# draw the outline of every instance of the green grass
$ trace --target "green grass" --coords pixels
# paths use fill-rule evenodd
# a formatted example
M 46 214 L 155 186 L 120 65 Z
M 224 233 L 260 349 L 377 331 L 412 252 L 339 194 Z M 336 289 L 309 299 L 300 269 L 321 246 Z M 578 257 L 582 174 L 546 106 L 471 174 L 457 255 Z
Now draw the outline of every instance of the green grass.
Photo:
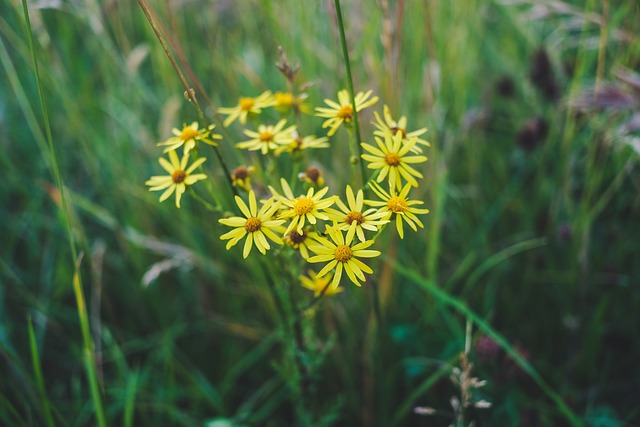
M 282 278 L 271 291 L 257 253 L 244 262 L 237 247 L 225 252 L 218 217 L 187 194 L 180 210 L 147 191 L 143 181 L 158 172 L 156 142 L 168 137 L 171 128 L 199 118 L 183 96 L 184 88 L 137 2 L 54 3 L 50 8 L 29 8 L 30 28 L 18 2 L 0 3 L 0 135 L 3 184 L 0 195 L 0 425 L 160 425 L 288 425 L 301 418 L 294 359 L 310 367 L 312 384 L 305 403 L 318 425 L 449 425 L 450 397 L 458 392 L 449 380 L 449 368 L 464 349 L 466 321 L 472 321 L 474 342 L 487 335 L 502 347 L 495 359 L 484 359 L 471 347 L 475 375 L 489 383 L 479 392 L 493 407 L 466 413 L 480 425 L 555 425 L 628 426 L 640 424 L 636 328 L 640 321 L 640 268 L 636 241 L 640 241 L 638 152 L 628 146 L 618 128 L 631 117 L 632 109 L 577 112 L 569 102 L 595 83 L 599 63 L 605 82 L 616 82 L 615 66 L 640 70 L 639 3 L 609 2 L 606 50 L 599 50 L 600 27 L 587 22 L 568 31 L 564 26 L 583 12 L 602 14 L 602 2 L 570 2 L 577 14 L 527 19 L 528 7 L 485 1 L 457 2 L 389 2 L 390 17 L 385 17 L 384 2 L 341 2 L 355 91 L 373 89 L 382 101 L 359 116 L 363 140 L 371 143 L 372 113 L 388 103 L 395 115 L 407 115 L 410 130 L 426 126 L 431 144 L 421 186 L 411 194 L 430 209 L 424 229 L 401 240 L 387 229 L 375 245 L 385 254 L 371 263 L 376 274 L 360 289 L 348 284 L 344 293 L 313 305 L 314 318 L 288 324 L 280 319 L 313 299 L 305 289 L 283 287 L 285 268 L 271 257 L 265 259 L 273 276 Z M 314 107 L 348 85 L 333 2 L 253 1 L 150 3 L 159 21 L 172 37 L 173 51 L 208 118 L 216 107 L 234 105 L 239 96 L 286 89 L 286 81 L 275 67 L 279 44 L 301 68 L 297 82 L 314 82 L 307 92 Z M 332 188 L 348 179 L 349 135 L 341 129 L 332 140 L 336 148 L 307 158 L 322 165 Z M 528 78 L 533 53 L 543 45 L 549 53 L 561 95 L 555 100 L 545 99 Z M 206 152 L 205 168 L 217 198 L 232 212 L 232 194 L 215 154 Z M 531 151 L 517 145 L 519 129 L 536 116 L 548 122 L 548 135 Z M 234 124 L 219 151 L 231 169 L 245 158 L 227 141 L 244 137 Z M 324 136 L 321 119 L 303 115 L 300 126 Z M 506 75 L 513 83 L 513 96 L 499 96 L 495 84 Z M 430 406 L 442 411 L 433 417 L 413 414 L 415 406 Z M 144 285 L 145 273 L 171 263 L 171 267 Z M 294 338 L 301 333 L 310 353 L 299 353 Z M 284 176 L 292 176 L 295 166 L 279 160 Z M 402 24 L 387 35 L 385 21 Z M 616 39 L 621 30 L 634 38 L 630 42 Z M 82 256 L 78 268 L 70 242 Z M 35 73 L 32 51 L 37 58 L 40 73 Z M 208 198 L 206 184 L 197 191 Z

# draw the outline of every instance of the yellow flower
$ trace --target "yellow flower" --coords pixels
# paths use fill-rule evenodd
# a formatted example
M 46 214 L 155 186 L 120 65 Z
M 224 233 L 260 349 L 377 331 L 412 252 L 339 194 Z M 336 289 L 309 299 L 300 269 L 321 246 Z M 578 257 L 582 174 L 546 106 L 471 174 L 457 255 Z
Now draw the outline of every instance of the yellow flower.
M 302 233 L 299 233 L 295 230 L 291 230 L 284 238 L 284 242 L 294 248 L 299 250 L 301 255 L 305 260 L 309 258 L 308 245 L 315 242 L 319 236 L 316 232 L 310 231 L 310 227 L 305 227 L 302 231 Z
M 255 170 L 255 166 L 238 166 L 231 174 L 231 178 L 233 186 L 237 186 L 242 188 L 246 191 L 249 191 L 251 188 L 251 183 L 250 176 Z
M 218 144 L 212 139 L 222 139 L 221 135 L 210 133 L 215 127 L 215 125 L 210 125 L 206 128 L 199 129 L 198 122 L 194 121 L 189 125 L 184 124 L 182 130 L 175 128 L 172 129 L 173 136 L 167 140 L 156 145 L 161 146 L 166 146 L 164 153 L 178 149 L 180 146 L 184 146 L 184 150 L 183 154 L 188 154 L 196 146 L 197 140 L 213 146 Z
M 326 211 L 341 231 L 348 231 L 351 227 L 355 228 L 358 239 L 362 242 L 366 241 L 364 231 L 365 229 L 371 231 L 376 232 L 379 226 L 390 221 L 381 218 L 388 216 L 386 212 L 380 212 L 374 208 L 363 210 L 364 206 L 364 197 L 362 189 L 358 191 L 355 197 L 351 187 L 347 184 L 346 191 L 348 206 L 343 203 L 340 199 L 336 200 L 336 204 L 341 210 L 329 209 Z
M 329 99 L 323 100 L 331 108 L 321 107 L 316 107 L 316 116 L 328 119 L 322 124 L 322 128 L 331 127 L 327 135 L 331 137 L 342 123 L 350 124 L 353 118 L 354 110 L 348 90 L 342 90 L 338 92 L 338 103 Z M 378 96 L 368 99 L 372 93 L 371 89 L 365 93 L 360 92 L 355 96 L 356 112 L 360 112 L 363 109 L 375 104 L 378 100 Z
M 333 275 L 329 274 L 322 277 L 318 277 L 318 275 L 309 269 L 308 276 L 298 276 L 302 286 L 313 291 L 316 298 L 322 296 L 329 296 L 334 295 L 343 291 L 343 288 L 339 286 L 329 286 Z
M 292 154 L 295 154 L 307 149 L 314 148 L 326 148 L 330 146 L 327 137 L 316 138 L 315 136 L 310 136 L 300 137 L 297 132 L 293 132 L 293 139 L 289 144 L 281 146 L 276 149 L 276 156 L 284 152 L 288 152 Z
M 372 122 L 377 129 L 374 133 L 375 135 L 383 137 L 387 135 L 394 136 L 398 133 L 402 134 L 403 139 L 416 139 L 416 143 L 422 145 L 429 147 L 431 146 L 429 142 L 419 137 L 421 135 L 427 132 L 427 128 L 422 128 L 412 132 L 408 132 L 406 128 L 407 124 L 407 120 L 405 116 L 402 116 L 397 122 L 392 118 L 387 105 L 384 105 L 384 119 L 383 121 L 376 111 L 374 114 L 377 122 Z M 411 151 L 417 153 L 421 153 L 422 149 L 416 145 L 412 147 Z
M 269 125 L 259 125 L 258 132 L 248 130 L 244 130 L 244 133 L 253 139 L 242 142 L 236 144 L 236 147 L 246 149 L 253 151 L 261 150 L 262 154 L 266 155 L 270 150 L 274 150 L 281 145 L 285 145 L 290 143 L 294 140 L 292 133 L 296 128 L 295 124 L 289 127 L 284 129 L 283 128 L 286 123 L 286 119 L 281 119 L 275 126 Z
M 276 92 L 274 95 L 274 107 L 282 114 L 286 114 L 289 109 L 293 109 L 297 114 L 297 112 L 310 113 L 310 108 L 308 104 L 303 102 L 308 96 L 304 93 L 297 96 L 290 92 Z
M 285 222 L 284 220 L 273 220 L 272 216 L 278 209 L 280 203 L 276 201 L 272 198 L 266 201 L 258 212 L 255 194 L 252 190 L 249 193 L 249 207 L 239 196 L 235 196 L 236 202 L 244 217 L 235 217 L 219 219 L 219 223 L 236 228 L 220 236 L 220 240 L 229 240 L 226 246 L 227 251 L 246 235 L 243 252 L 243 257 L 247 258 L 254 244 L 263 255 L 270 249 L 270 245 L 267 240 L 266 237 L 278 244 L 283 244 L 283 240 L 271 230 Z
M 187 168 L 189 157 L 188 153 L 184 155 L 180 161 L 175 151 L 169 151 L 169 162 L 164 158 L 159 158 L 159 162 L 163 169 L 170 174 L 167 176 L 153 176 L 144 183 L 151 187 L 148 191 L 154 191 L 165 190 L 160 197 L 160 203 L 169 198 L 175 191 L 176 197 L 176 206 L 180 209 L 180 201 L 182 194 L 186 191 L 186 187 L 191 185 L 198 181 L 206 178 L 206 174 L 192 174 L 192 172 L 202 164 L 206 159 L 201 157 L 195 161 Z
M 398 132 L 395 136 L 385 135 L 384 143 L 380 138 L 375 137 L 378 148 L 366 143 L 360 145 L 371 154 L 364 154 L 360 157 L 369 162 L 368 169 L 381 169 L 376 182 L 382 182 L 388 175 L 390 187 L 394 187 L 399 190 L 402 188 L 402 178 L 409 182 L 412 186 L 417 187 L 418 183 L 414 177 L 423 178 L 422 174 L 412 168 L 409 164 L 421 163 L 427 161 L 427 156 L 409 156 L 407 155 L 416 143 L 415 139 L 409 140 L 403 143 L 402 134 Z
M 267 91 L 255 98 L 247 97 L 240 98 L 237 107 L 221 108 L 216 109 L 219 113 L 228 115 L 223 124 L 226 128 L 238 118 L 242 125 L 246 124 L 247 116 L 250 114 L 260 114 L 263 108 L 273 106 L 275 102 L 270 91 Z
M 310 246 L 310 250 L 317 255 L 309 258 L 307 261 L 311 263 L 328 262 L 320 271 L 316 277 L 322 277 L 331 271 L 335 269 L 334 276 L 331 283 L 331 287 L 338 287 L 343 271 L 345 271 L 350 280 L 357 286 L 361 286 L 360 281 L 366 281 L 364 273 L 372 274 L 373 270 L 357 258 L 372 258 L 380 255 L 380 251 L 366 249 L 373 244 L 373 240 L 362 242 L 352 245 L 355 232 L 355 228 L 351 228 L 347 233 L 345 238 L 342 231 L 332 227 L 327 227 L 327 231 L 332 241 L 321 237 L 318 240 L 320 244 Z
M 366 200 L 365 203 L 371 206 L 381 206 L 380 211 L 385 212 L 388 218 L 395 216 L 396 227 L 400 238 L 404 237 L 402 220 L 404 220 L 413 230 L 417 232 L 417 226 L 424 228 L 423 224 L 416 216 L 416 214 L 425 214 L 429 213 L 429 209 L 419 209 L 412 206 L 424 204 L 422 201 L 412 200 L 407 198 L 411 186 L 407 183 L 399 194 L 397 194 L 395 188 L 391 187 L 390 193 L 385 192 L 376 182 L 371 182 L 371 188 L 382 201 L 376 201 Z
M 314 188 L 310 188 L 306 194 L 295 198 L 286 180 L 281 177 L 281 184 L 284 192 L 284 196 L 276 192 L 271 186 L 269 187 L 274 197 L 282 202 L 286 210 L 278 218 L 292 219 L 285 232 L 287 234 L 294 229 L 301 234 L 307 220 L 311 224 L 316 224 L 317 219 L 328 220 L 328 216 L 323 211 L 334 203 L 338 196 L 332 196 L 323 200 L 322 197 L 327 193 L 329 188 L 327 186 L 314 194 Z

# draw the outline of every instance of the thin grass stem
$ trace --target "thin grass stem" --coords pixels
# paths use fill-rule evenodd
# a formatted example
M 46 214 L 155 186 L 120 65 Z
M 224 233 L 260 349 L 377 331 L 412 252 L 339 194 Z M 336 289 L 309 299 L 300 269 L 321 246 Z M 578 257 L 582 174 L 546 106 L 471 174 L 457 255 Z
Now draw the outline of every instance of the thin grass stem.
M 35 376 L 38 390 L 42 404 L 43 415 L 47 426 L 49 427 L 53 427 L 54 423 L 51 411 L 49 399 L 46 393 L 43 375 L 34 331 L 31 317 L 30 314 L 27 318 L 27 322 L 31 355 L 34 374 Z
M 26 24 L 26 31 L 29 44 L 43 117 L 43 123 L 45 130 L 52 167 L 57 189 L 60 195 L 60 208 L 65 221 L 68 243 L 74 262 L 73 286 L 78 306 L 78 312 L 83 336 L 85 356 L 84 355 L 85 366 L 90 384 L 91 392 L 99 427 L 107 427 L 100 391 L 98 385 L 97 374 L 91 336 L 89 330 L 88 318 L 82 290 L 79 263 L 75 262 L 78 257 L 72 229 L 70 206 L 67 202 L 65 190 L 54 147 L 49 117 L 40 75 L 37 57 L 33 40 L 32 29 L 26 0 L 22 0 L 23 11 Z
M 76 264 L 76 271 L 73 278 L 73 286 L 77 304 L 77 309 L 82 332 L 84 348 L 83 347 L 85 368 L 87 372 L 95 411 L 99 427 L 106 427 L 107 424 L 102 402 L 95 360 L 95 356 L 93 350 L 93 343 L 90 332 L 88 317 L 80 276 L 78 272 L 80 265 L 80 258 Z
M 66 199 L 66 194 L 57 159 L 54 147 L 50 122 L 40 75 L 37 57 L 33 40 L 31 24 L 26 0 L 22 0 L 23 11 L 26 24 L 26 31 L 33 64 L 40 104 L 43 116 L 43 124 L 45 131 L 54 179 L 60 195 L 61 205 L 61 210 L 65 221 L 67 236 L 72 258 L 74 262 L 77 257 L 77 251 L 72 231 L 71 216 Z
M 340 0 L 334 0 L 339 28 L 342 47 L 347 78 L 347 82 L 353 108 L 353 126 L 355 135 L 357 154 L 357 161 L 360 166 L 361 180 L 363 186 L 367 182 L 365 166 L 361 158 L 362 153 L 360 129 L 359 125 L 358 114 L 355 101 L 355 94 L 347 46 L 343 19 L 340 4 Z
M 172 65 L 177 75 L 185 89 L 185 96 L 194 108 L 200 120 L 204 125 L 208 122 L 205 118 L 204 114 L 196 99 L 195 92 L 191 87 L 183 73 L 163 35 L 158 24 L 153 15 L 153 12 L 146 0 L 137 0 L 147 20 L 151 26 L 156 36 Z M 234 195 L 238 195 L 237 189 L 233 184 L 230 171 L 220 151 L 218 146 L 214 146 L 214 151 L 222 167 L 227 181 Z

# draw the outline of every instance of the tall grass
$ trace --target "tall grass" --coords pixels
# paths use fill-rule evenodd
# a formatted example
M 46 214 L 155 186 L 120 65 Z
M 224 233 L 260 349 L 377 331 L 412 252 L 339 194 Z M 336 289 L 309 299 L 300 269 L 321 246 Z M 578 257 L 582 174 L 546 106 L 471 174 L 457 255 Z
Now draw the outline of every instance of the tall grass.
M 577 110 L 573 102 L 586 88 L 615 82 L 614 66 L 639 70 L 638 31 L 639 5 L 630 2 L 566 2 L 575 15 L 551 14 L 535 20 L 528 2 L 380 2 L 340 2 L 355 91 L 371 87 L 397 114 L 407 115 L 410 128 L 429 127 L 429 160 L 423 170 L 427 181 L 417 195 L 430 210 L 425 230 L 409 239 L 381 236 L 386 256 L 374 266 L 373 286 L 354 288 L 311 307 L 315 317 L 304 337 L 317 336 L 318 365 L 314 369 L 313 407 L 326 425 L 449 425 L 450 397 L 457 392 L 447 377 L 465 343 L 467 317 L 474 321 L 474 343 L 487 336 L 503 348 L 486 359 L 478 346 L 471 349 L 475 374 L 489 382 L 481 394 L 493 407 L 467 413 L 481 425 L 635 425 L 640 417 L 637 404 L 640 347 L 634 338 L 640 301 L 637 250 L 640 212 L 638 154 L 617 131 L 632 116 L 632 108 Z M 0 62 L 6 78 L 0 80 L 0 160 L 5 185 L 0 188 L 0 425 L 289 425 L 295 417 L 296 401 L 284 371 L 282 339 L 287 333 L 257 260 L 242 265 L 219 241 L 218 217 L 189 197 L 179 211 L 148 193 L 143 183 L 154 172 L 157 142 L 167 137 L 171 127 L 198 119 L 172 66 L 139 7 L 134 2 L 29 4 L 30 32 L 18 2 L 0 3 Z M 275 66 L 278 44 L 301 66 L 300 81 L 313 81 L 308 94 L 315 105 L 347 84 L 337 16 L 332 2 L 252 1 L 240 2 L 150 2 L 173 44 L 169 46 L 197 94 L 204 116 L 214 117 L 215 107 L 232 105 L 239 95 L 287 87 Z M 549 55 L 560 96 L 548 100 L 529 80 L 533 57 L 541 46 Z M 342 151 L 336 156 L 319 155 L 330 186 L 348 174 L 341 161 L 349 154 L 347 133 L 337 134 Z M 537 116 L 547 123 L 549 132 L 530 149 L 522 148 L 522 130 Z M 233 169 L 242 158 L 231 144 L 221 144 L 220 153 Z M 213 158 L 205 164 L 207 174 L 224 183 L 227 174 Z M 79 318 L 77 295 L 102 301 Z M 379 290 L 380 323 L 373 322 L 374 286 Z M 437 408 L 440 415 L 426 416 L 412 412 L 417 405 Z M 359 120 L 365 142 L 372 118 L 366 111 Z M 321 135 L 320 120 L 303 116 L 300 121 Z M 295 288 L 292 295 L 297 303 L 312 300 L 306 290 Z M 229 186 L 213 189 L 221 200 L 231 200 Z M 69 241 L 85 254 L 78 268 Z M 41 114 L 41 100 L 49 113 L 50 137 Z M 616 30 L 635 36 L 636 43 L 618 39 Z M 584 16 L 602 17 L 603 26 L 580 20 Z M 72 287 L 75 273 L 84 285 Z M 32 51 L 41 66 L 36 74 Z

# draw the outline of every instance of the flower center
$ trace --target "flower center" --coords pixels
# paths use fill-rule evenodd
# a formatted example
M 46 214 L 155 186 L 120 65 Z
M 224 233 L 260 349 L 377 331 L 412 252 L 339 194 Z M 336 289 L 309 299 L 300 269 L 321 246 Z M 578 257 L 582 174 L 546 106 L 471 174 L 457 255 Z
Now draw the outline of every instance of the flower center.
M 394 136 L 399 132 L 401 133 L 403 138 L 406 138 L 406 133 L 405 129 L 395 126 L 390 128 L 391 131 Z
M 293 244 L 298 244 L 302 243 L 306 240 L 307 236 L 304 232 L 301 234 L 296 231 L 296 230 L 292 230 L 294 231 L 291 231 L 288 237 Z
M 293 152 L 294 151 L 300 151 L 303 144 L 303 139 L 299 136 L 293 140 L 290 146 Z
M 180 170 L 175 170 L 171 175 L 173 182 L 176 184 L 182 183 L 185 179 L 186 178 L 186 174 L 184 171 Z
M 255 217 L 251 217 L 249 218 L 248 218 L 244 226 L 245 230 L 249 233 L 252 233 L 258 231 L 261 227 L 261 220 Z
M 239 180 L 244 180 L 249 177 L 249 173 L 247 167 L 245 166 L 239 166 L 233 171 L 232 175 L 234 179 Z
M 358 212 L 353 211 L 348 213 L 344 221 L 349 224 L 350 224 L 354 221 L 356 221 L 358 225 L 362 224 L 365 220 L 364 216 L 359 212 Z
M 304 215 L 312 211 L 314 207 L 314 202 L 311 198 L 307 197 L 301 197 L 294 203 L 293 208 L 296 214 L 300 216 Z
M 345 122 L 350 122 L 353 114 L 353 110 L 352 105 L 348 104 L 343 106 L 338 110 L 337 115 L 338 118 L 342 118 Z
M 310 167 L 306 170 L 305 174 L 312 182 L 317 183 L 321 173 L 319 169 L 315 167 Z
M 180 139 L 184 141 L 187 141 L 196 137 L 199 135 L 199 131 L 194 129 L 190 127 L 184 127 L 180 135 Z
M 399 155 L 395 153 L 387 153 L 384 158 L 385 162 L 390 166 L 395 167 L 399 166 L 401 160 Z
M 259 140 L 262 142 L 268 142 L 273 141 L 274 135 L 274 134 L 268 131 L 264 131 L 259 133 Z
M 336 247 L 334 254 L 335 259 L 340 262 L 344 263 L 348 261 L 352 258 L 353 254 L 352 250 L 349 246 L 345 245 L 340 245 Z
M 255 104 L 255 100 L 252 98 L 240 98 L 239 106 L 241 110 L 246 111 L 250 111 L 253 107 Z
M 395 196 L 390 198 L 387 202 L 387 206 L 389 210 L 395 213 L 401 213 L 405 211 L 408 207 L 408 206 L 405 199 L 398 196 Z

